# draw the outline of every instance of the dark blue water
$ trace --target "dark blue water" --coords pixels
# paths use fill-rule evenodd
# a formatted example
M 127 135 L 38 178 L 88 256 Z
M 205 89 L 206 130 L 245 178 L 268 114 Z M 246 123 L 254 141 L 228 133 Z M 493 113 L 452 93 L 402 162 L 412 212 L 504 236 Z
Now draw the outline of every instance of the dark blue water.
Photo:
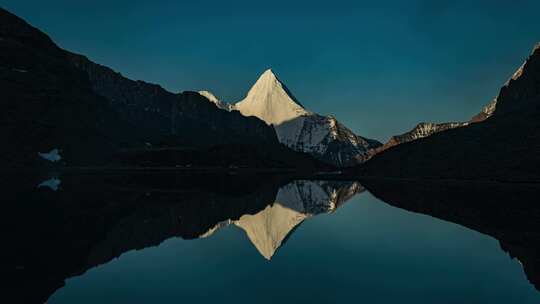
M 377 199 L 366 191 L 354 197 L 332 213 L 324 213 L 306 219 L 295 227 L 269 260 L 265 259 L 240 227 L 233 224 L 227 225 L 205 238 L 190 240 L 171 238 L 155 247 L 130 251 L 107 263 L 91 269 L 82 275 L 68 279 L 65 286 L 51 296 L 47 303 L 277 303 L 328 303 L 351 302 L 382 303 L 540 303 L 540 294 L 526 278 L 520 262 L 503 251 L 496 239 L 448 222 L 393 207 Z

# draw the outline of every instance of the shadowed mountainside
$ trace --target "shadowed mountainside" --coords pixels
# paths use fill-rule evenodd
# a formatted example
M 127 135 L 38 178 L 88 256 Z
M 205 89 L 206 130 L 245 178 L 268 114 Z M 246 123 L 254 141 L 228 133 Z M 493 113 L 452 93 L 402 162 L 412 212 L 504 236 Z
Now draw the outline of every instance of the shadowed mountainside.
M 283 82 L 276 76 L 272 70 L 268 68 L 259 78 L 249 91 L 246 97 L 241 101 L 234 104 L 230 104 L 222 101 L 208 91 L 201 91 L 200 94 L 207 97 L 209 101 L 221 108 L 230 111 L 236 110 L 248 117 L 258 117 L 274 128 L 281 143 L 296 151 L 307 153 L 319 160 L 333 166 L 340 167 L 349 166 L 363 161 L 371 149 L 381 146 L 380 142 L 357 135 L 331 115 L 325 116 L 309 111 L 295 98 Z
M 352 174 L 366 176 L 435 179 L 457 179 L 514 180 L 540 181 L 540 106 L 540 47 L 536 46 L 526 63 L 521 67 L 501 90 L 497 98 L 472 120 L 477 122 L 460 128 L 450 129 L 421 139 L 395 146 L 375 156 L 368 162 L 349 171 Z M 487 115 L 486 111 L 492 111 L 492 115 Z
M 382 152 L 392 147 L 416 140 L 433 135 L 433 134 L 455 128 L 466 126 L 470 123 L 466 122 L 460 122 L 438 123 L 432 123 L 422 122 L 417 125 L 411 130 L 407 132 L 400 135 L 396 135 L 391 137 L 388 142 L 381 146 L 368 151 L 368 155 L 366 157 L 366 161 L 370 158 L 377 154 Z
M 49 37 L 17 17 L 0 8 L 0 75 L 0 84 L 2 88 L 0 103 L 2 110 L 0 117 L 0 133 L 4 141 L 10 143 L 4 147 L 0 161 L 2 166 L 35 165 L 39 162 L 38 152 L 46 152 L 55 148 L 60 148 L 65 159 L 76 160 L 87 163 L 93 163 L 123 143 L 136 143 L 136 136 L 128 130 L 137 130 L 136 126 L 124 121 L 107 106 L 106 100 L 93 93 L 84 74 L 73 66 L 66 60 L 64 51 L 57 47 Z
M 144 152 L 151 149 L 178 148 L 198 149 L 210 160 L 219 156 L 211 152 L 229 150 L 229 154 L 233 154 L 241 144 L 246 155 L 253 154 L 259 156 L 248 159 L 255 161 L 272 152 L 274 156 L 269 162 L 247 163 L 248 166 L 261 167 L 271 163 L 278 163 L 282 166 L 296 168 L 299 161 L 302 167 L 308 166 L 317 167 L 317 162 L 307 155 L 295 152 L 280 145 L 274 129 L 255 117 L 245 117 L 236 111 L 229 112 L 220 109 L 196 92 L 170 93 L 159 86 L 141 81 L 133 81 L 110 69 L 92 62 L 82 55 L 77 55 L 61 49 L 45 34 L 14 15 L 0 8 L 0 84 L 2 88 L 0 103 L 3 110 L 0 116 L 0 134 L 9 144 L 4 148 L 0 162 L 3 167 L 36 167 L 50 165 L 37 154 L 57 150 L 60 159 L 53 165 L 72 166 L 105 165 L 121 157 L 124 150 Z M 185 159 L 183 163 L 194 163 L 193 159 Z M 225 165 L 240 165 L 232 162 Z M 233 157 L 223 160 L 232 161 Z M 198 162 L 205 162 L 198 157 Z
M 94 63 L 84 56 L 66 52 L 68 60 L 76 67 L 86 73 L 93 91 L 97 94 L 106 98 L 110 106 L 118 112 L 124 120 L 135 122 L 145 131 L 148 136 L 145 141 L 154 145 L 173 144 L 180 144 L 200 146 L 207 146 L 215 144 L 240 143 L 248 142 L 258 144 L 266 143 L 273 144 L 278 143 L 274 132 L 261 121 L 253 117 L 245 117 L 238 112 L 231 112 L 219 110 L 215 105 L 207 101 L 205 97 L 196 92 L 186 92 L 178 94 L 171 93 L 165 90 L 158 85 L 127 79 L 120 74 L 107 67 Z

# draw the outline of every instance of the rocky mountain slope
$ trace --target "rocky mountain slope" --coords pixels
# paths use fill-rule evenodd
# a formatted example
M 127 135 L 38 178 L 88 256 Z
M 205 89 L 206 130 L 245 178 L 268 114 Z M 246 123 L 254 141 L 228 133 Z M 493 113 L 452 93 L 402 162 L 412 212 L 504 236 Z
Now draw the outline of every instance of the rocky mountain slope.
M 370 150 L 366 159 L 366 160 L 377 154 L 397 145 L 423 138 L 430 136 L 434 134 L 448 130 L 467 126 L 472 123 L 482 122 L 491 116 L 495 111 L 497 102 L 497 98 L 495 98 L 482 108 L 481 112 L 472 117 L 469 121 L 463 122 L 450 122 L 442 123 L 422 122 L 417 125 L 411 130 L 400 135 L 392 136 L 388 142 L 377 148 Z M 511 79 L 515 79 L 520 76 L 523 66 L 514 73 Z M 508 81 L 507 83 L 504 85 L 508 85 Z
M 350 171 L 358 175 L 389 177 L 424 178 L 479 179 L 490 179 L 518 181 L 540 181 L 540 108 L 540 45 L 537 45 L 525 63 L 501 89 L 497 98 L 484 108 L 482 112 L 474 117 L 468 125 L 438 133 L 428 137 L 396 146 L 378 154 L 362 166 Z
M 235 104 L 226 104 L 207 91 L 199 92 L 221 108 L 232 111 L 236 110 L 246 116 L 256 116 L 275 128 L 280 142 L 296 151 L 306 152 L 327 163 L 338 166 L 346 166 L 363 161 L 369 150 L 381 146 L 378 141 L 358 136 L 331 116 L 324 116 L 307 111 L 270 69 L 263 73 L 249 91 L 245 99 Z
M 0 133 L 8 144 L 4 150 L 0 162 L 3 167 L 59 165 L 69 166 L 92 165 L 103 165 L 121 157 L 124 150 L 161 151 L 165 148 L 178 148 L 203 149 L 208 158 L 213 158 L 211 147 L 220 146 L 219 152 L 242 144 L 243 150 L 263 149 L 269 152 L 276 150 L 283 164 L 293 165 L 302 156 L 281 146 L 274 129 L 255 117 L 246 117 L 235 111 L 223 111 L 196 92 L 171 93 L 157 85 L 128 79 L 107 67 L 94 63 L 84 56 L 71 53 L 58 47 L 48 36 L 7 11 L 0 9 L 0 84 L 2 88 L 0 103 L 3 109 L 0 119 L 2 126 Z
M 467 126 L 470 122 L 460 122 L 440 123 L 436 123 L 422 122 L 417 125 L 411 130 L 407 132 L 400 135 L 392 136 L 388 142 L 381 146 L 371 150 L 368 153 L 368 159 L 379 153 L 384 151 L 394 146 L 409 142 L 430 136 L 436 133 L 460 127 Z

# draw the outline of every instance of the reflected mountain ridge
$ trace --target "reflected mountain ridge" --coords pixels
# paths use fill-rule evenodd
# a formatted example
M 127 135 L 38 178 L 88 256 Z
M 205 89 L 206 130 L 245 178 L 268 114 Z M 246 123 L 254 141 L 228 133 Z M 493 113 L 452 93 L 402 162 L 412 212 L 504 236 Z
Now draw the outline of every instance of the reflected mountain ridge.
M 13 179 L 15 193 L 10 197 L 12 212 L 20 218 L 27 217 L 31 226 L 14 221 L 16 276 L 21 280 L 21 286 L 34 291 L 26 302 L 43 303 L 57 289 L 63 286 L 65 279 L 83 274 L 89 269 L 106 263 L 126 252 L 158 245 L 167 239 L 178 237 L 186 240 L 210 237 L 220 229 L 233 225 L 242 229 L 259 252 L 265 259 L 270 259 L 300 223 L 318 214 L 333 212 L 351 198 L 365 189 L 356 182 L 313 181 L 297 180 L 282 176 L 180 176 L 173 174 L 161 174 L 141 173 L 127 176 L 122 174 L 112 175 L 61 176 L 62 187 L 57 190 L 34 186 L 45 177 L 34 178 L 22 177 Z M 34 251 L 35 247 L 51 249 L 39 255 Z M 35 227 L 46 227 L 40 231 Z
M 24 294 L 26 303 L 43 303 L 71 277 L 82 275 L 89 269 L 109 262 L 126 252 L 157 246 L 167 239 L 180 238 L 187 240 L 209 238 L 222 229 L 232 227 L 241 230 L 264 259 L 271 260 L 303 222 L 317 215 L 334 212 L 354 196 L 367 190 L 382 201 L 399 208 L 428 215 L 464 226 L 496 238 L 505 252 L 522 263 L 527 278 L 538 289 L 540 285 L 540 209 L 536 201 L 538 185 L 497 183 L 388 181 L 364 180 L 360 182 L 347 181 L 305 180 L 294 176 L 258 175 L 217 175 L 140 172 L 134 173 L 71 175 L 66 173 L 53 175 L 62 182 L 58 190 L 38 186 L 45 180 L 49 180 L 52 176 L 15 176 L 5 183 L 7 224 L 14 228 L 9 238 L 15 267 L 12 271 L 15 282 L 15 291 Z
M 329 213 L 334 211 L 355 195 L 365 190 L 358 182 L 340 183 L 325 181 L 293 181 L 279 189 L 275 202 L 258 213 L 254 215 L 245 214 L 238 220 L 233 223 L 244 230 L 251 241 L 262 255 L 269 261 L 279 248 L 296 228 L 305 220 L 313 216 L 323 213 Z
M 540 291 L 540 206 L 538 202 L 539 184 L 515 183 L 456 181 L 439 182 L 435 181 L 394 180 L 366 179 L 361 182 L 371 194 L 392 206 L 414 212 L 428 215 L 466 227 L 497 239 L 502 250 L 508 253 L 511 258 L 516 258 L 522 266 L 529 282 L 533 284 Z
M 363 188 L 357 182 L 293 181 L 279 188 L 274 199 L 268 200 L 271 195 L 273 189 L 260 189 L 270 192 L 259 197 L 250 195 L 246 199 L 246 206 L 250 202 L 255 202 L 255 206 L 267 205 L 263 209 L 255 213 L 251 210 L 247 209 L 245 214 L 237 215 L 243 211 L 218 213 L 223 217 L 229 217 L 223 220 L 211 214 L 212 206 L 226 202 L 232 198 L 224 196 L 217 196 L 209 198 L 210 206 L 207 210 L 193 207 L 198 202 L 195 202 L 186 209 L 173 204 L 157 207 L 153 205 L 151 211 L 145 210 L 144 214 L 152 214 L 152 217 L 142 217 L 138 215 L 124 219 L 112 231 L 108 232 L 106 238 L 95 247 L 89 256 L 89 263 L 95 265 L 102 264 L 123 253 L 132 249 L 142 249 L 146 247 L 157 245 L 167 238 L 176 236 L 185 239 L 207 238 L 219 230 L 232 224 L 244 230 L 253 244 L 265 258 L 270 259 L 280 246 L 282 242 L 294 228 L 306 219 L 318 214 L 332 212 L 356 194 L 362 192 Z M 214 220 L 218 221 L 205 231 L 198 233 Z M 146 195 L 149 200 L 158 199 L 149 191 Z M 207 217 L 211 220 L 207 224 L 201 219 Z M 242 197 L 235 196 L 231 199 L 243 200 Z

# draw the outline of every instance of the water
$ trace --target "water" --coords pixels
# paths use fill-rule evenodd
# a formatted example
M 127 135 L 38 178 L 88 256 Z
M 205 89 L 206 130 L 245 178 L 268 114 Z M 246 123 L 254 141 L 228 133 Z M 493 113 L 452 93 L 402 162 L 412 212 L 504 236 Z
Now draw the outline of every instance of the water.
M 84 252 L 87 270 L 81 275 L 70 276 L 63 287 L 53 292 L 46 303 L 230 303 L 325 303 L 346 302 L 391 303 L 539 303 L 540 294 L 526 278 L 522 265 L 503 250 L 497 239 L 440 219 L 394 207 L 376 198 L 358 183 L 344 182 L 299 181 L 249 194 L 230 193 L 213 196 L 197 191 L 206 208 L 170 206 L 179 203 L 168 192 L 166 200 L 155 191 L 142 191 L 142 197 L 154 197 L 152 207 L 146 207 L 144 202 L 113 225 Z M 233 208 L 221 218 L 209 207 L 235 200 L 264 200 L 268 196 L 274 199 L 244 213 Z M 61 188 L 53 194 L 56 199 L 65 189 Z M 205 223 L 207 217 L 214 219 Z

